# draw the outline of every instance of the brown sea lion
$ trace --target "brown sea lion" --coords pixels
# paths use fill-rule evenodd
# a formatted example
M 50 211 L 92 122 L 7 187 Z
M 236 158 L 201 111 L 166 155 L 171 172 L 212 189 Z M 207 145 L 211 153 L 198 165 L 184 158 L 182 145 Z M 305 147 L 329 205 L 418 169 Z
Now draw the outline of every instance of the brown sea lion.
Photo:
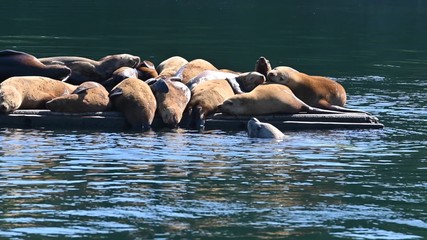
M 35 57 L 27 53 L 11 50 L 4 50 L 0 52 L 0 82 L 1 82 L 10 77 L 19 76 L 42 76 L 47 77 L 58 80 L 66 80 L 71 74 L 71 69 L 65 66 L 61 65 L 46 65 L 41 62 Z
M 268 72 L 267 80 L 288 86 L 293 91 L 296 96 L 310 106 L 337 111 L 352 112 L 359 112 L 366 113 L 362 111 L 350 109 L 343 107 L 346 102 L 346 91 L 342 85 L 331 79 L 320 76 L 312 76 L 298 71 L 290 67 L 284 66 L 279 66 Z
M 181 82 L 179 78 L 172 77 L 170 78 L 164 79 L 168 86 L 169 91 L 167 93 L 159 91 L 154 91 L 157 103 L 157 112 L 161 117 L 164 124 L 171 128 L 176 128 L 182 119 L 183 113 L 191 97 L 191 93 L 187 86 Z
M 179 56 L 173 56 L 163 61 L 156 67 L 156 71 L 157 71 L 159 76 L 163 78 L 168 78 L 174 76 L 179 69 L 183 66 L 189 62 L 184 58 Z
M 101 82 L 101 86 L 102 84 L 106 89 L 107 91 L 111 91 L 112 88 L 122 81 L 127 78 L 138 78 L 139 74 L 138 70 L 134 68 L 128 67 L 120 67 L 120 68 L 116 70 L 113 72 L 111 77 L 106 80 Z
M 285 113 L 287 114 L 303 112 L 314 113 L 342 113 L 340 112 L 334 111 L 311 107 L 296 97 L 290 89 L 286 86 L 281 84 L 270 83 L 260 85 L 250 92 L 235 95 L 225 100 L 222 104 L 218 106 L 220 112 L 232 115 L 246 115 L 252 116 L 257 115 L 276 114 Z
M 178 70 L 174 76 L 182 79 L 182 83 L 187 84 L 190 80 L 191 79 L 196 76 L 202 72 L 206 70 L 218 70 L 216 67 L 209 62 L 203 59 L 196 59 L 189 62 L 183 66 Z
M 137 67 L 140 62 L 140 57 L 127 54 L 115 54 L 113 55 L 109 55 L 102 58 L 97 61 L 92 59 L 82 57 L 72 56 L 63 56 L 40 58 L 39 59 L 41 62 L 47 65 L 54 64 L 60 64 L 64 65 L 68 67 L 72 70 L 71 76 L 66 81 L 72 84 L 78 85 L 84 82 L 89 81 L 101 82 L 106 80 L 111 77 L 112 73 L 116 70 L 121 67 Z
M 46 102 L 52 99 L 74 91 L 78 87 L 73 85 L 60 81 L 51 78 L 35 76 L 24 76 L 20 77 L 12 77 L 7 79 L 0 84 L 0 111 L 6 113 L 19 109 L 45 109 Z
M 269 60 L 262 56 L 257 60 L 257 61 L 255 65 L 255 71 L 260 73 L 264 75 L 267 79 L 267 74 L 272 68 Z
M 130 125 L 132 129 L 139 130 L 150 130 L 154 118 L 157 106 L 156 99 L 150 86 L 146 83 L 137 78 L 127 78 L 121 82 L 111 90 L 110 97 L 113 108 L 123 113 L 127 121 Z
M 136 69 L 138 73 L 138 78 L 144 81 L 149 79 L 151 78 L 155 78 L 159 75 L 158 74 L 154 65 L 151 61 L 145 60 L 143 61 L 142 61 Z
M 186 121 L 186 127 L 189 128 L 202 129 L 204 126 L 204 122 L 207 117 L 217 111 L 217 106 L 223 102 L 226 99 L 236 94 L 243 93 L 242 88 L 246 91 L 252 91 L 257 86 L 265 82 L 265 77 L 261 74 L 257 72 L 247 72 L 249 73 L 244 73 L 232 78 L 211 80 L 202 82 L 192 89 L 192 96 L 185 112 L 189 119 Z
M 81 84 L 70 94 L 65 94 L 59 97 L 57 97 L 47 102 L 46 103 L 46 108 L 56 112 L 80 113 L 87 112 L 98 112 L 107 110 L 109 107 L 109 94 L 105 88 L 100 84 L 92 81 L 88 81 Z
M 267 138 L 280 139 L 284 139 L 285 135 L 277 128 L 273 125 L 272 124 L 259 121 L 257 118 L 253 117 L 248 121 L 247 126 L 247 132 L 249 137 L 254 138 Z

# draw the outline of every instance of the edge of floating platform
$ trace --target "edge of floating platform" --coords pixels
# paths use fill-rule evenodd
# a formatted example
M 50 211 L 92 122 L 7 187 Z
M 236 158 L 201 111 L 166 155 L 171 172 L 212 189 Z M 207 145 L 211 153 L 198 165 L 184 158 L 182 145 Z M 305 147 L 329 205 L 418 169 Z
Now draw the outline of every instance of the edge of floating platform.
M 77 113 L 65 113 L 53 112 L 49 110 L 36 110 L 17 110 L 12 113 L 6 114 L 0 114 L 0 127 L 21 128 L 65 129 L 109 130 L 122 131 L 129 128 L 122 113 L 113 111 L 103 112 Z M 267 122 L 272 124 L 281 130 L 295 130 L 316 129 L 320 130 L 327 129 L 379 129 L 384 127 L 375 116 L 363 113 L 323 114 L 316 114 L 300 113 L 298 114 L 287 114 L 256 116 L 261 122 Z M 206 119 L 205 126 L 205 130 L 246 130 L 246 125 L 251 116 L 229 116 L 218 113 Z M 158 124 L 159 118 L 152 123 L 154 130 L 162 124 Z

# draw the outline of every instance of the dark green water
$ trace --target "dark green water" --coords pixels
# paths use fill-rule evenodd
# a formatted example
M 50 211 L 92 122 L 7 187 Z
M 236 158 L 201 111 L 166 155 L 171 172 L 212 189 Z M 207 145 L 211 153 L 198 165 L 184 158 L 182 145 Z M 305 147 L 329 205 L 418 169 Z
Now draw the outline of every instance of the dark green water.
M 98 58 L 115 53 L 132 53 L 157 64 L 175 54 L 189 59 L 204 58 L 219 67 L 243 71 L 252 70 L 258 56 L 266 56 L 274 66 L 287 65 L 309 74 L 329 76 L 340 82 L 348 92 L 348 106 L 374 113 L 386 127 L 381 130 L 341 130 L 284 132 L 289 138 L 278 142 L 246 138 L 246 133 L 215 131 L 204 134 L 184 131 L 141 133 L 31 130 L 0 128 L 0 239 L 227 239 L 427 239 L 427 100 L 427 1 L 394 1 L 139 1 L 85 0 L 63 1 L 2 0 L 0 4 L 0 49 L 13 49 L 27 52 L 39 57 L 58 55 L 74 55 Z

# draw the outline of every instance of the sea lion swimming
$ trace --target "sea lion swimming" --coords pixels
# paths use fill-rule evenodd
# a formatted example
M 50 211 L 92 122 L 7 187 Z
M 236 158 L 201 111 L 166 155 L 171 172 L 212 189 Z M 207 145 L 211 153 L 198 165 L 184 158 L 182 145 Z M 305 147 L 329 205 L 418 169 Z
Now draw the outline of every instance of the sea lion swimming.
M 285 138 L 285 135 L 277 128 L 273 125 L 272 124 L 259 121 L 257 118 L 253 117 L 247 122 L 247 132 L 249 137 L 254 138 L 268 138 L 281 139 Z

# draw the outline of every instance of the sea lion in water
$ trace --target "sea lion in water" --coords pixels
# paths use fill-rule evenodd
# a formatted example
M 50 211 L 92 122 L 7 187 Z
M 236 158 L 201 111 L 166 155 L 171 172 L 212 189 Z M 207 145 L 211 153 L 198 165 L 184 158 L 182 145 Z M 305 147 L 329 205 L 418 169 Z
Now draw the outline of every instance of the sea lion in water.
M 187 86 L 181 82 L 181 79 L 174 77 L 170 78 L 164 79 L 163 80 L 168 86 L 169 91 L 165 93 L 161 91 L 154 91 L 157 103 L 157 112 L 161 117 L 163 123 L 172 128 L 176 128 L 180 122 L 183 116 L 183 113 L 191 97 L 191 93 Z
M 46 102 L 52 99 L 74 91 L 78 87 L 73 85 L 60 81 L 46 77 L 32 76 L 24 76 L 20 77 L 11 77 L 4 81 L 0 85 L 0 111 L 6 113 L 19 109 L 45 109 Z
M 175 77 L 181 78 L 182 82 L 182 83 L 187 84 L 190 80 L 191 79 L 196 76 L 202 72 L 206 70 L 218 70 L 216 67 L 209 62 L 203 59 L 194 59 L 183 66 L 176 72 Z
M 247 132 L 249 137 L 254 138 L 268 138 L 281 139 L 285 138 L 285 135 L 277 128 L 273 125 L 269 123 L 260 122 L 257 118 L 253 117 L 248 121 L 247 126 Z
M 101 82 L 106 80 L 111 77 L 112 73 L 116 70 L 121 67 L 137 67 L 140 62 L 140 57 L 127 54 L 115 54 L 113 55 L 109 55 L 102 58 L 97 61 L 92 59 L 82 57 L 70 56 L 63 56 L 40 58 L 39 59 L 41 62 L 47 65 L 54 64 L 60 64 L 64 65 L 68 67 L 72 70 L 71 76 L 66 81 L 72 84 L 78 85 L 84 82 L 89 81 Z
M 155 114 L 157 105 L 156 100 L 152 89 L 155 84 L 151 85 L 151 87 L 146 83 L 137 78 L 127 78 L 121 82 L 111 90 L 110 97 L 113 108 L 123 113 L 127 121 L 130 125 L 132 129 L 141 130 L 150 130 Z
M 46 103 L 46 108 L 52 111 L 61 112 L 75 113 L 90 112 L 98 112 L 107 110 L 110 106 L 109 101 L 109 94 L 105 88 L 100 84 L 92 81 L 88 81 L 81 84 L 70 94 L 64 94 L 63 96 L 57 97 L 47 102 Z
M 296 97 L 290 89 L 286 85 L 271 83 L 260 85 L 250 92 L 235 95 L 225 100 L 222 104 L 218 106 L 220 112 L 232 115 L 248 115 L 252 116 L 257 115 L 276 114 L 285 113 L 289 114 L 302 112 L 315 113 L 342 113 L 340 112 L 316 108 L 315 108 L 308 105 Z
M 269 60 L 262 56 L 256 61 L 255 67 L 255 71 L 260 73 L 264 75 L 267 79 L 267 74 L 272 68 Z
M 265 82 L 265 77 L 261 74 L 257 72 L 248 72 L 236 76 L 236 77 L 224 79 L 216 79 L 202 82 L 195 87 L 192 91 L 192 96 L 185 112 L 186 120 L 185 126 L 189 128 L 203 129 L 206 117 L 216 112 L 217 110 L 217 106 L 223 102 L 226 99 L 236 94 L 243 93 L 242 88 L 246 91 L 252 91 L 257 86 Z
M 179 56 L 173 56 L 161 62 L 156 68 L 156 70 L 159 76 L 163 78 L 168 78 L 174 76 L 179 69 L 183 66 L 189 62 L 184 58 Z
M 350 109 L 343 107 L 346 102 L 346 91 L 342 85 L 331 79 L 320 76 L 312 76 L 298 71 L 290 67 L 284 66 L 279 66 L 268 72 L 267 76 L 267 80 L 288 86 L 297 97 L 310 106 L 337 111 L 350 112 L 357 112 L 366 113 L 366 112 Z
M 71 73 L 71 69 L 65 66 L 61 65 L 46 65 L 41 62 L 35 57 L 27 53 L 11 50 L 4 50 L 0 52 L 0 82 L 1 82 L 8 78 L 16 76 L 43 76 L 62 81 L 67 79 Z

